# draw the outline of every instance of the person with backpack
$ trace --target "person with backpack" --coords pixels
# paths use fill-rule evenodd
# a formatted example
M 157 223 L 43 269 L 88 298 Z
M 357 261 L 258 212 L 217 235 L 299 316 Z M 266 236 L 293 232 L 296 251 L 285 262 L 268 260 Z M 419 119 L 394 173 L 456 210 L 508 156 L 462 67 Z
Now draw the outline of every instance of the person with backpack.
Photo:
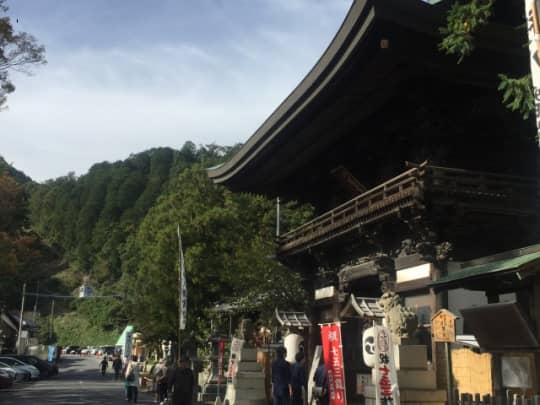
M 125 380 L 124 384 L 126 389 L 126 398 L 128 402 L 132 402 L 137 403 L 138 396 L 139 374 L 139 365 L 137 361 L 137 356 L 133 356 L 127 365 L 124 376 Z

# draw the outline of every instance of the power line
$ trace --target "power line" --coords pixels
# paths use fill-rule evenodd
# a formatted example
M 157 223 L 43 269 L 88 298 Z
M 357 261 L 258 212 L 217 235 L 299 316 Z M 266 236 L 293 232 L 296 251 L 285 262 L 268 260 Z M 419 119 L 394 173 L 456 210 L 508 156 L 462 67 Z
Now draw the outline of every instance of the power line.
M 26 292 L 25 295 L 30 296 L 34 296 L 47 297 L 54 298 L 73 299 L 106 298 L 122 298 L 122 296 L 120 295 L 96 295 L 80 297 L 78 296 L 66 295 L 48 294 L 38 293 L 34 293 Z

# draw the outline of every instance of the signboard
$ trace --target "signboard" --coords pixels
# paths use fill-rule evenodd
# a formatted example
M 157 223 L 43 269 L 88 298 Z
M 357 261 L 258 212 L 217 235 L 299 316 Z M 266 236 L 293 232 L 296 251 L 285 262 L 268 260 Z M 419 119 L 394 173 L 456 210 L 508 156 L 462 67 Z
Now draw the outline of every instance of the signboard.
M 321 325 L 323 353 L 324 361 L 327 373 L 328 389 L 330 405 L 346 405 L 345 379 L 343 360 L 341 334 L 341 327 L 340 323 Z
M 394 346 L 392 342 L 390 331 L 386 327 L 380 326 L 373 326 L 374 344 L 374 348 L 375 360 L 373 373 L 376 397 L 376 404 L 393 405 L 399 405 L 400 401 L 399 390 L 395 365 L 394 356 Z
M 125 335 L 124 352 L 124 354 L 123 354 L 125 358 L 130 359 L 132 354 L 132 343 L 133 333 L 132 331 L 128 331 Z
M 525 0 L 525 8 L 527 19 L 527 24 L 529 44 L 530 66 L 533 85 L 533 92 L 535 104 L 536 121 L 537 129 L 537 135 L 540 135 L 540 60 L 539 55 L 540 33 L 539 13 L 540 9 L 537 0 Z
M 331 298 L 334 297 L 335 293 L 335 287 L 333 286 L 328 286 L 323 288 L 317 289 L 315 290 L 314 295 L 315 300 L 319 300 L 327 298 Z
M 455 321 L 457 317 L 452 313 L 445 309 L 441 309 L 432 317 L 431 322 L 431 328 L 432 338 L 434 342 L 446 342 L 451 343 L 455 342 Z

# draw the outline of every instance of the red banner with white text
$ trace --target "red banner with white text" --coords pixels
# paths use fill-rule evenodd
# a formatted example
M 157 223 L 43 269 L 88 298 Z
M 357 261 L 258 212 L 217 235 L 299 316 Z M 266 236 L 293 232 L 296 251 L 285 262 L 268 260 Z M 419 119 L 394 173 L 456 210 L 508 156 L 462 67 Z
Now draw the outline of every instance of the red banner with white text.
M 327 375 L 329 399 L 330 405 L 346 405 L 345 378 L 343 360 L 341 333 L 341 327 L 340 323 L 321 325 L 322 342 L 323 348 L 323 354 Z

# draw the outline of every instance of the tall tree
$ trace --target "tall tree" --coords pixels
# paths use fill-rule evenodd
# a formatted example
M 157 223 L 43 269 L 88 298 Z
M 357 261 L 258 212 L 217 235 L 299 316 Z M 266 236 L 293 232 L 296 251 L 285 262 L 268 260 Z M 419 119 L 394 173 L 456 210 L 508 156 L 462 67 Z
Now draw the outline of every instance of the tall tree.
M 33 66 L 46 63 L 44 46 L 39 44 L 33 36 L 25 32 L 16 32 L 10 18 L 7 14 L 8 8 L 5 0 L 0 0 L 0 109 L 5 108 L 5 104 L 7 100 L 7 95 L 15 90 L 15 86 L 11 81 L 9 75 L 9 71 L 15 71 L 30 74 Z

